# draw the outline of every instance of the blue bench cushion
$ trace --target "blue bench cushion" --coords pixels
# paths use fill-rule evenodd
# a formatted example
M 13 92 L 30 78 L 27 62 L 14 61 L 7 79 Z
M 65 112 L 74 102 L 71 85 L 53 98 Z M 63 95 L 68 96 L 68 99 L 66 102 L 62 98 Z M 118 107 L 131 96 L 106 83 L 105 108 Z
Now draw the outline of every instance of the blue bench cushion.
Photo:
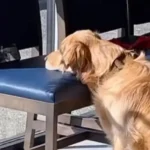
M 57 71 L 49 71 L 44 68 L 26 68 L 22 69 L 1 69 L 0 72 L 0 93 L 8 94 L 31 99 L 36 100 L 52 103 L 54 103 L 59 102 L 59 98 L 57 101 L 56 96 L 56 95 L 60 93 L 63 89 L 64 93 L 64 97 L 65 95 L 67 98 L 67 94 L 69 94 L 68 89 L 72 92 L 72 96 L 75 94 L 81 94 L 83 89 L 84 90 L 88 90 L 86 86 L 82 84 L 81 83 L 80 81 L 76 79 L 75 75 L 74 75 L 70 73 L 66 73 L 62 74 L 61 72 Z M 74 87 L 76 86 L 77 88 L 81 88 L 80 93 L 77 93 Z

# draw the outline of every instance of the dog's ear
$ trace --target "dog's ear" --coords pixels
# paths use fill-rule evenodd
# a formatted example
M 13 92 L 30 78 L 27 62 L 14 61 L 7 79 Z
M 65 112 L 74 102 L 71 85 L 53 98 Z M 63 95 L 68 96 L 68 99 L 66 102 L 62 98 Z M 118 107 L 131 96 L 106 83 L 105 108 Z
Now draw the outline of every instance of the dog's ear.
M 60 49 L 60 50 L 63 55 L 63 60 L 66 66 L 68 67 L 70 66 L 74 71 L 78 71 L 82 72 L 87 71 L 88 67 L 89 68 L 91 64 L 91 55 L 89 47 L 83 43 L 78 41 L 74 41 L 76 42 L 71 42 L 66 44 L 62 44 L 61 48 Z

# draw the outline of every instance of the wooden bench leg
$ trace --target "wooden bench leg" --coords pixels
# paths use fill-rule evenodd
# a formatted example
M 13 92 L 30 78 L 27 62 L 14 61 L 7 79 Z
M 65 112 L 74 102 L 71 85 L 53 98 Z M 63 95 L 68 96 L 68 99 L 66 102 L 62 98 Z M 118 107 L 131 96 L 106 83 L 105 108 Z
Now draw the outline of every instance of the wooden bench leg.
M 45 142 L 45 150 L 57 150 L 57 116 L 55 110 L 55 105 L 50 105 L 50 107 L 48 109 L 46 117 L 46 135 L 45 139 L 46 137 Z
M 35 131 L 36 130 L 32 129 L 32 122 L 37 119 L 37 115 L 36 114 L 28 113 L 27 114 L 26 130 L 25 133 L 24 146 L 24 150 L 30 150 L 34 145 L 34 141 Z

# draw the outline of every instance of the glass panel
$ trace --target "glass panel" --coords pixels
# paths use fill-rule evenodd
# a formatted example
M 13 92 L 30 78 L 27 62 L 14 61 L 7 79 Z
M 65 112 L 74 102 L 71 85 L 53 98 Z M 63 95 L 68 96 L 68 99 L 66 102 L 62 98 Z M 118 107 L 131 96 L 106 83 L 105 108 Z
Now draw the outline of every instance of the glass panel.
M 0 122 L 0 139 L 3 139 L 11 137 L 16 135 L 20 133 L 23 133 L 25 130 L 26 114 L 27 113 L 18 111 L 5 108 L 0 107 L 0 119 L 1 117 Z
M 145 24 L 134 25 L 135 33 L 135 35 L 142 35 L 150 32 L 150 23 L 143 23 Z
M 115 38 L 119 37 L 118 36 L 118 30 L 113 30 L 111 31 L 110 31 L 103 33 L 100 34 L 103 40 L 104 39 L 109 40 Z

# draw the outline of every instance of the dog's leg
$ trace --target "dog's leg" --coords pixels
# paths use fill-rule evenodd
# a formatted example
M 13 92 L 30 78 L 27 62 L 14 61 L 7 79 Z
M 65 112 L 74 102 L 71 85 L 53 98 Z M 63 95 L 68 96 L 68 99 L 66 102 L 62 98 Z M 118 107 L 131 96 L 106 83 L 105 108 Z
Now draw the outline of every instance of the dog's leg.
M 106 135 L 106 137 L 109 141 L 112 145 L 113 134 L 112 133 L 112 128 L 111 123 L 110 123 L 108 118 L 107 117 L 104 107 L 98 103 L 95 102 L 95 104 L 96 112 L 99 118 L 100 124 L 102 128 Z
M 105 115 L 105 113 L 101 113 L 99 116 L 99 118 L 100 124 L 102 128 L 106 135 L 107 140 L 108 139 L 111 144 L 113 144 L 113 139 L 112 141 L 113 138 L 112 129 L 111 125 L 109 121 Z
M 123 141 L 120 137 L 116 136 L 115 135 L 113 142 L 113 150 L 125 150 L 125 146 L 124 143 L 125 145 L 124 141 L 124 139 Z

